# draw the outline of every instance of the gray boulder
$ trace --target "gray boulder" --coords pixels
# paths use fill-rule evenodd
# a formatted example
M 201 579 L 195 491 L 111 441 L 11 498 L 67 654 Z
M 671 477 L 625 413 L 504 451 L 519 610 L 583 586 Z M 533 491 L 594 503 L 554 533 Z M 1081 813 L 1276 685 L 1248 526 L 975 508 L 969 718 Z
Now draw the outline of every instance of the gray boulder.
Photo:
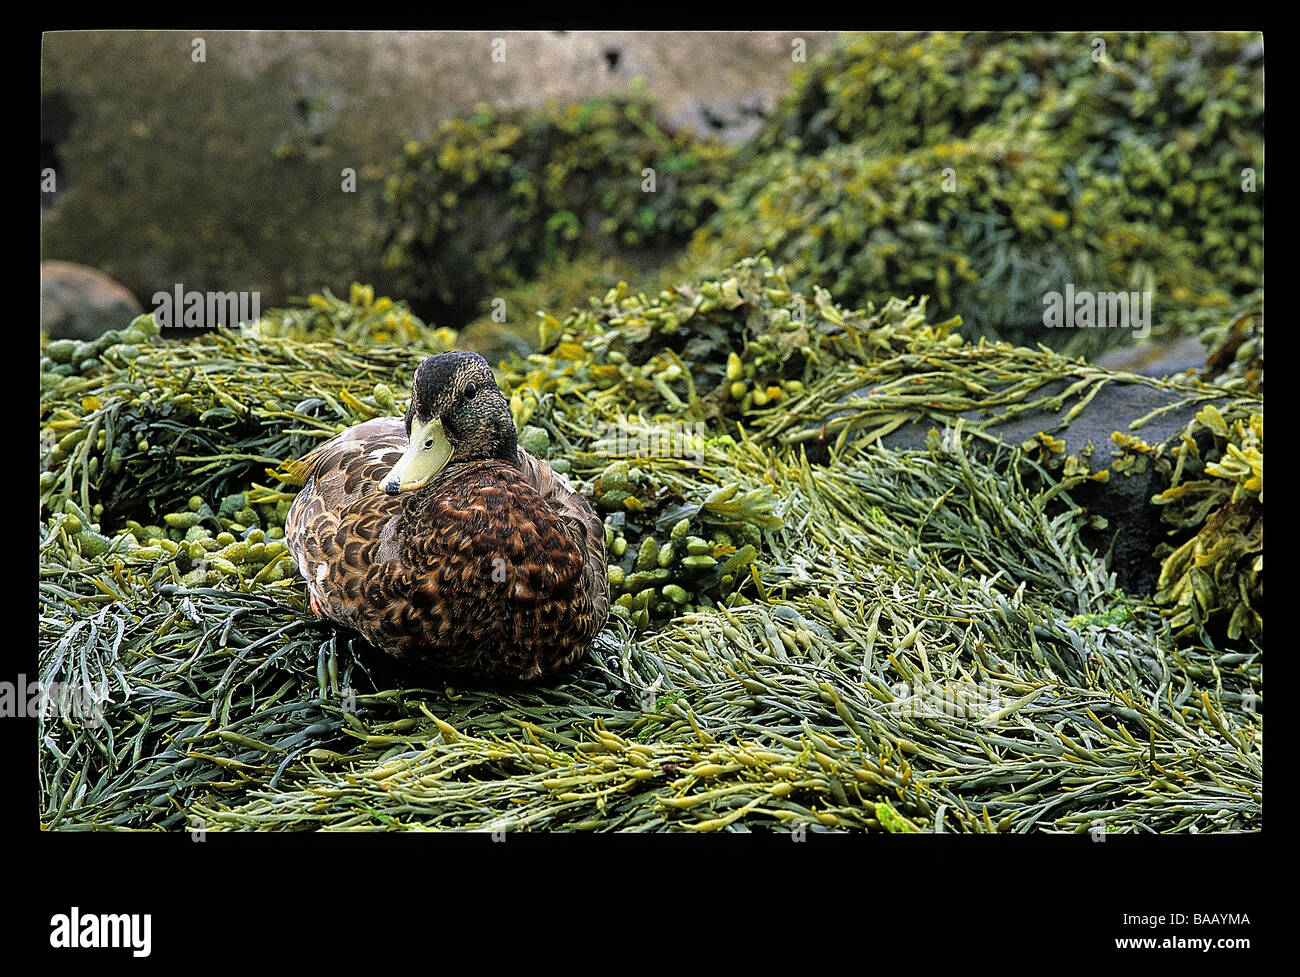
M 1206 364 L 1207 350 L 1201 340 L 1194 336 L 1184 336 L 1160 342 L 1133 347 L 1125 347 L 1106 351 L 1092 360 L 1098 365 L 1119 372 L 1129 372 L 1141 375 L 1159 377 L 1204 370 Z
M 64 338 L 87 340 L 94 339 L 111 329 L 125 328 L 133 318 L 143 312 L 143 308 L 131 292 L 109 277 L 92 268 L 71 262 L 54 260 L 41 263 L 41 330 L 53 339 Z

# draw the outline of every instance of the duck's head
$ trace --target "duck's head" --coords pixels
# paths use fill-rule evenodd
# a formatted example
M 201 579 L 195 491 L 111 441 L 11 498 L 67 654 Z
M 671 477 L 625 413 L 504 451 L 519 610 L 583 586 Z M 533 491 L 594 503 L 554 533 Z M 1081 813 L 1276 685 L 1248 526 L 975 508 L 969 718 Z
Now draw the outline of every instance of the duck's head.
M 516 430 L 508 403 L 500 391 L 488 362 L 476 352 L 448 352 L 426 358 L 416 370 L 410 405 L 404 419 L 409 443 L 400 460 L 383 479 L 385 492 L 392 495 L 422 487 L 450 464 L 499 458 L 518 465 Z

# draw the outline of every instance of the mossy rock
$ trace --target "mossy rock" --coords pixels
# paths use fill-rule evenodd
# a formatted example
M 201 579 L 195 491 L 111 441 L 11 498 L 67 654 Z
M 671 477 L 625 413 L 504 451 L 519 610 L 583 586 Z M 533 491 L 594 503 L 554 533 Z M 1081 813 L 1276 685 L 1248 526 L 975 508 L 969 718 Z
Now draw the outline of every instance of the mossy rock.
M 1263 142 L 1262 53 L 1257 34 L 872 35 L 847 37 L 799 73 L 758 141 L 742 155 L 740 169 L 715 215 L 696 236 L 685 268 L 709 276 L 743 255 L 765 248 L 797 287 L 825 286 L 835 300 L 853 308 L 892 295 L 929 295 L 936 313 L 961 314 L 968 334 L 1090 355 L 1131 338 L 1128 329 L 1045 329 L 1044 294 L 1075 290 L 1147 292 L 1153 297 L 1149 326 L 1158 333 L 1197 332 L 1262 285 Z
M 430 140 L 409 142 L 385 184 L 387 230 L 382 260 L 402 293 L 440 320 L 463 322 L 484 310 L 485 300 L 532 278 L 543 261 L 585 253 L 601 254 L 681 243 L 716 209 L 719 189 L 730 175 L 731 147 L 667 130 L 658 122 L 654 103 L 643 97 L 630 96 L 527 111 L 484 108 L 471 117 L 447 121 Z

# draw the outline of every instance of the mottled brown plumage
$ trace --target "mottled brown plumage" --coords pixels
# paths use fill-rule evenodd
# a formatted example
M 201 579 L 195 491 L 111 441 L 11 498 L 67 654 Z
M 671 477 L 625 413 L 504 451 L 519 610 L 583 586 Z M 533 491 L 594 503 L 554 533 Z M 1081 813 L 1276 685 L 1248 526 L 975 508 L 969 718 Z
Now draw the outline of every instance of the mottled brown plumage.
M 451 353 L 429 358 L 418 368 L 407 418 L 379 418 L 355 426 L 316 449 L 299 464 L 307 478 L 288 515 L 285 538 L 307 584 L 312 606 L 319 615 L 360 632 L 372 644 L 401 660 L 482 678 L 543 679 L 570 665 L 590 645 L 606 621 L 610 604 L 602 521 L 561 475 L 517 446 L 512 418 L 485 360 L 475 354 Z M 420 447 L 441 467 L 419 487 L 398 491 L 406 472 L 422 464 Z M 433 442 L 442 432 L 451 451 L 448 459 L 438 455 Z

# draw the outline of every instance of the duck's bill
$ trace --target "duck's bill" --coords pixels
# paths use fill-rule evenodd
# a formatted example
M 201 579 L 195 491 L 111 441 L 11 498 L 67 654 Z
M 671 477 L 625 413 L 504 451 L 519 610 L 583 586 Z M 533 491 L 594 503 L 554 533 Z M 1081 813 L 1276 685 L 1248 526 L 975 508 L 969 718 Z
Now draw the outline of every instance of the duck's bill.
M 434 418 L 424 425 L 413 423 L 408 447 L 400 459 L 383 479 L 384 491 L 391 495 L 420 488 L 426 484 L 445 467 L 451 458 L 452 450 L 439 418 Z

